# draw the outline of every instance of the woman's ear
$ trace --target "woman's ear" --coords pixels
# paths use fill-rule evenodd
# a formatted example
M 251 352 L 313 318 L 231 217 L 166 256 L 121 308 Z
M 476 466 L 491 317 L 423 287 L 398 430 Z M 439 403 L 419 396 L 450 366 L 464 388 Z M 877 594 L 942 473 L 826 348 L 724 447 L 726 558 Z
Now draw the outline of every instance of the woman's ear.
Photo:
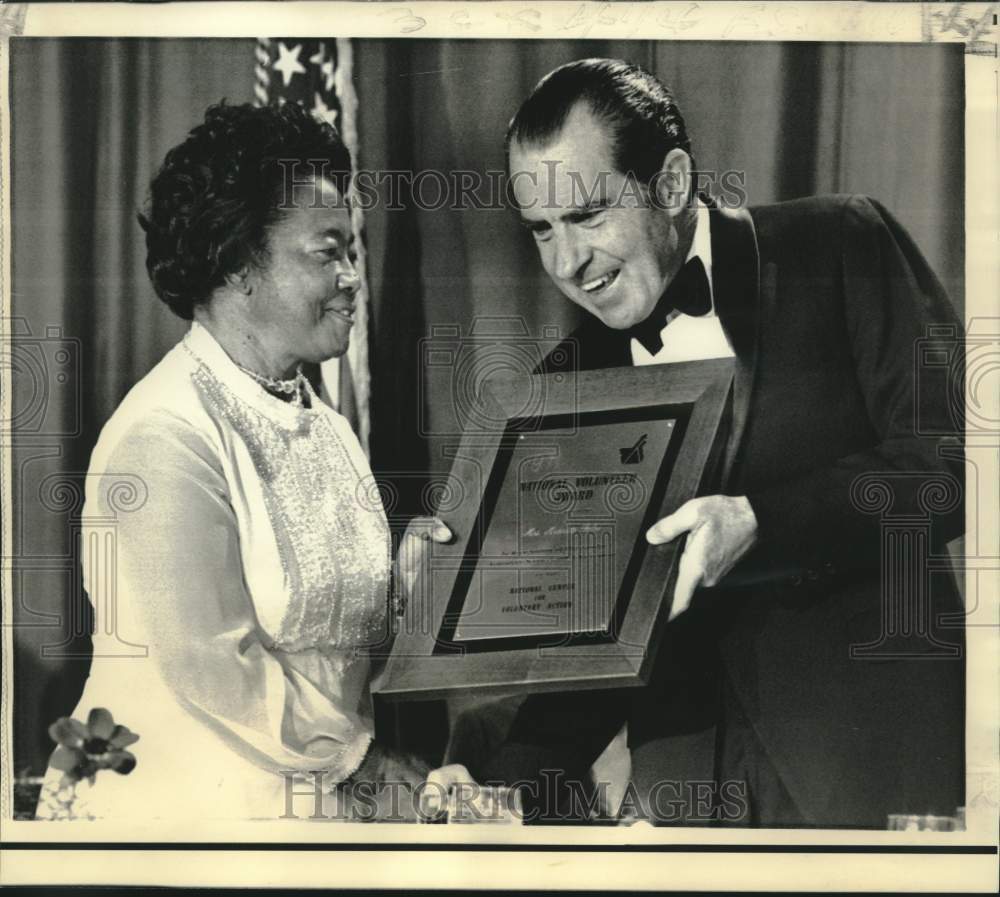
M 665 155 L 661 168 L 655 175 L 653 187 L 653 197 L 658 207 L 674 217 L 686 208 L 690 192 L 692 174 L 691 167 L 691 157 L 683 149 L 674 148 Z
M 248 296 L 252 291 L 252 286 L 249 274 L 249 267 L 244 265 L 239 269 L 226 275 L 225 279 L 227 284 L 233 289 Z

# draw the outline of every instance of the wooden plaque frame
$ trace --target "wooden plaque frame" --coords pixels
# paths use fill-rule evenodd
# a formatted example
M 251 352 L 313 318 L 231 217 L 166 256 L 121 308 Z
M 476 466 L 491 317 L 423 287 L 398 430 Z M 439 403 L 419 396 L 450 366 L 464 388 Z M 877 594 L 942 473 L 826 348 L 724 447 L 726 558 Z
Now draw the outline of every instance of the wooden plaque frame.
M 452 510 L 438 511 L 455 536 L 451 544 L 433 544 L 425 568 L 425 589 L 411 600 L 375 693 L 390 699 L 434 699 L 475 690 L 480 694 L 638 686 L 646 684 L 669 613 L 683 538 L 662 546 L 647 546 L 641 536 L 646 526 L 671 513 L 689 499 L 714 487 L 727 432 L 733 365 L 731 358 L 703 361 L 491 380 L 483 392 L 480 415 L 467 426 L 454 458 L 451 478 L 462 498 Z M 484 516 L 486 490 L 495 462 L 513 432 L 531 432 L 531 422 L 558 415 L 563 420 L 595 412 L 662 408 L 683 424 L 659 478 L 664 484 L 651 496 L 635 553 L 643 552 L 632 581 L 623 583 L 619 596 L 629 593 L 613 631 L 596 637 L 552 639 L 542 644 L 516 638 L 501 639 L 478 646 L 451 641 L 442 634 L 455 629 L 457 585 L 475 562 L 475 546 L 490 523 Z

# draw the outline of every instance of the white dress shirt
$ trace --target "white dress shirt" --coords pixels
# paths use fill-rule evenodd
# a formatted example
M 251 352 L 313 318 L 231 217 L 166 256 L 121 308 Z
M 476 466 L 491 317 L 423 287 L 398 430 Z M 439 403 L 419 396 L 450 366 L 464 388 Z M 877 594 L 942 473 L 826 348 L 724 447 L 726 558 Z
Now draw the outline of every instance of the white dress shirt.
M 712 257 L 710 233 L 710 217 L 708 208 L 698 199 L 695 235 L 685 263 L 695 257 L 700 257 L 706 272 L 712 305 L 710 313 L 697 317 L 681 313 L 672 313 L 661 332 L 662 348 L 653 355 L 635 338 L 630 340 L 632 361 L 636 366 L 729 357 L 734 354 L 715 311 L 712 272 Z

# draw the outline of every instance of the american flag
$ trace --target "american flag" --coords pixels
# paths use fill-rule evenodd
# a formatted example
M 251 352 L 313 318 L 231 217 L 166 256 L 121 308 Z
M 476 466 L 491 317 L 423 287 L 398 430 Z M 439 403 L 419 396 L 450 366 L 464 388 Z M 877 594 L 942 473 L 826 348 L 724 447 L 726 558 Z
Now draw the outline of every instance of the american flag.
M 255 53 L 255 102 L 259 105 L 298 102 L 313 113 L 315 117 L 337 128 L 349 151 L 356 169 L 358 154 L 356 118 L 357 100 L 353 85 L 353 49 L 350 39 L 257 38 Z M 370 379 L 368 357 L 368 292 L 363 234 L 363 215 L 356 203 L 352 208 L 352 221 L 357 239 L 358 255 L 357 267 L 361 280 L 361 287 L 356 298 L 355 322 L 348 352 L 341 359 L 333 359 L 321 365 L 320 375 L 323 396 L 350 420 L 366 452 L 369 447 L 370 424 L 369 409 Z

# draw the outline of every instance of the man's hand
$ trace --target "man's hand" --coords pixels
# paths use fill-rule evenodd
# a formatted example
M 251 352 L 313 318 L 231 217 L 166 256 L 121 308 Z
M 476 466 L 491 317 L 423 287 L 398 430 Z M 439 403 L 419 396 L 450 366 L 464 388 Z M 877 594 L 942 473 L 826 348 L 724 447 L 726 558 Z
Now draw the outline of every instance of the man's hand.
M 654 524 L 645 535 L 651 544 L 661 544 L 671 541 L 684 533 L 689 534 L 679 565 L 670 620 L 688 608 L 696 588 L 703 585 L 709 587 L 716 585 L 755 543 L 757 536 L 757 520 L 746 496 L 734 497 L 717 495 L 693 499 L 685 503 L 674 513 Z
M 431 542 L 446 543 L 452 539 L 451 530 L 437 517 L 426 517 L 417 517 L 410 521 L 401 540 L 396 560 L 396 573 L 407 599 L 411 596 L 416 582 L 424 565 Z
M 434 770 L 428 774 L 420 795 L 420 811 L 424 818 L 432 818 L 446 813 L 448 805 L 448 796 L 455 787 L 477 788 L 477 784 L 465 766 L 461 764 L 450 764 Z

